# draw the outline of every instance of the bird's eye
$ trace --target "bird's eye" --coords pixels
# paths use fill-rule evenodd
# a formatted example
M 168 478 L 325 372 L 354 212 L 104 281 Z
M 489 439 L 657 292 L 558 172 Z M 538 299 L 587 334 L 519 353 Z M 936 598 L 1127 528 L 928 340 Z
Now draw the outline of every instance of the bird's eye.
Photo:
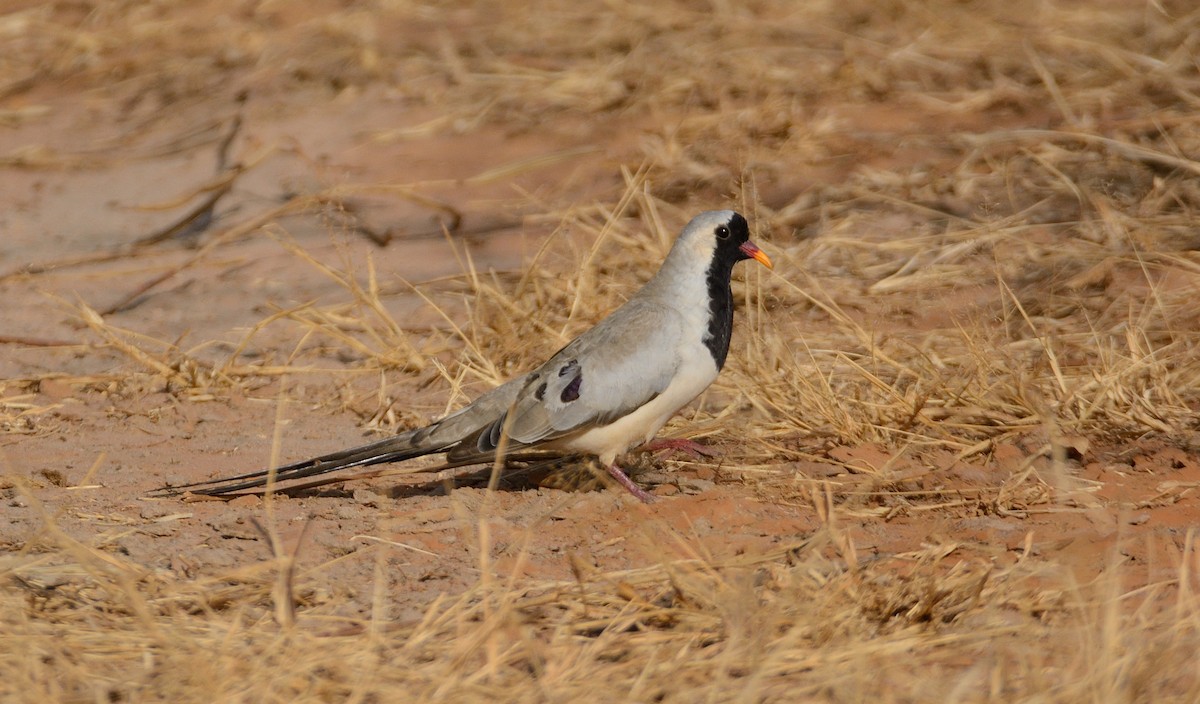
M 716 228 L 716 234 L 719 239 L 723 240 L 728 239 L 731 233 L 729 228 L 723 225 Z

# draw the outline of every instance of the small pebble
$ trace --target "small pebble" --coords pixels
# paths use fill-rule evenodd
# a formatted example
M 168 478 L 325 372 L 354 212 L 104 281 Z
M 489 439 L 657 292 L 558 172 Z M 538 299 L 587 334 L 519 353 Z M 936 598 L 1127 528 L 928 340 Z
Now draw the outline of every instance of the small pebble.
M 353 500 L 360 505 L 376 508 L 380 507 L 381 496 L 375 492 L 365 489 L 360 488 L 353 492 Z
M 255 495 L 249 495 L 245 496 L 242 496 L 229 501 L 226 506 L 233 507 L 253 507 L 258 506 L 261 502 L 260 498 Z
M 159 503 L 150 503 L 141 507 L 139 514 L 140 517 L 147 520 L 152 520 L 179 512 L 179 507 L 177 504 Z
M 698 478 L 696 479 L 681 479 L 679 482 L 680 489 L 686 493 L 693 494 L 701 493 L 712 490 L 716 486 L 713 481 Z

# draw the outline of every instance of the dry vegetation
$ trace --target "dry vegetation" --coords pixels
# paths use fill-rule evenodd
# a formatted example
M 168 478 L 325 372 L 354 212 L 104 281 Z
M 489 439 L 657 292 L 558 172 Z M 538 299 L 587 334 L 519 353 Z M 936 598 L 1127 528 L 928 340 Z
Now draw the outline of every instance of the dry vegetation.
M 1154 477 L 1155 495 L 1133 501 L 1114 479 L 1147 470 L 1133 458 L 1163 453 L 1188 472 L 1200 447 L 1200 307 L 1196 307 L 1200 149 L 1200 13 L 1184 2 L 886 1 L 699 3 L 334 2 L 315 4 L 151 1 L 38 3 L 0 13 L 0 121 L 15 130 L 41 118 L 35 98 L 48 86 L 104 106 L 120 127 L 110 144 L 18 147 L 0 155 L 7 172 L 37 175 L 217 146 L 240 95 L 259 103 L 356 101 L 379 90 L 422 121 L 362 137 L 372 144 L 448 142 L 489 131 L 512 140 L 610 141 L 588 184 L 506 194 L 495 213 L 546 235 L 535 256 L 518 271 L 484 272 L 452 235 L 463 274 L 408 285 L 354 256 L 322 261 L 295 236 L 297 213 L 342 237 L 353 232 L 353 198 L 370 192 L 455 219 L 442 182 L 403 172 L 386 183 L 326 184 L 285 201 L 231 209 L 167 269 L 126 278 L 104 301 L 65 302 L 85 339 L 70 372 L 28 364 L 0 385 L 0 441 L 11 465 L 29 439 L 72 433 L 39 389 L 49 381 L 125 409 L 139 394 L 166 393 L 176 404 L 283 397 L 303 378 L 328 417 L 349 410 L 383 431 L 418 422 L 535 362 L 611 309 L 652 270 L 689 214 L 716 205 L 741 208 L 778 267 L 744 274 L 733 354 L 720 382 L 673 430 L 707 438 L 724 452 L 719 478 L 759 502 L 814 516 L 814 530 L 750 550 L 718 553 L 649 512 L 629 509 L 636 531 L 662 531 L 662 557 L 617 570 L 575 553 L 555 579 L 528 575 L 521 543 L 495 550 L 490 499 L 472 507 L 469 584 L 414 603 L 388 574 L 401 547 L 369 553 L 365 614 L 318 585 L 329 564 L 305 565 L 274 532 L 274 503 L 261 504 L 259 531 L 276 558 L 197 572 L 144 564 L 100 538 L 61 529 L 54 470 L 9 473 L 5 499 L 38 512 L 39 530 L 4 540 L 0 563 L 0 691 L 6 701 L 1182 701 L 1200 701 L 1200 584 L 1191 505 L 1200 474 Z M 268 308 L 253 328 L 198 342 L 148 336 L 145 319 L 118 314 L 165 281 L 249 241 L 271 241 L 311 276 L 334 283 L 334 299 Z M 1055 552 L 1055 536 L 1021 523 L 1041 517 L 1107 526 L 1101 555 L 1084 568 Z M 1182 511 L 1154 565 L 1121 541 L 1129 512 L 1163 507 Z M 462 175 L 454 190 L 495 185 L 589 151 L 572 148 Z M 197 198 L 296 148 L 282 141 L 247 145 Z M 998 545 L 952 532 L 964 520 L 1002 521 L 1018 536 Z M 147 247 L 64 254 L 58 268 L 112 260 L 140 262 Z M 2 284 L 36 292 L 42 269 L 3 259 Z M 903 548 L 881 538 L 904 519 L 932 521 Z M 400 308 L 425 310 L 420 326 L 401 322 Z M 143 137 L 183 128 L 172 142 Z M 174 123 L 189 111 L 212 119 Z

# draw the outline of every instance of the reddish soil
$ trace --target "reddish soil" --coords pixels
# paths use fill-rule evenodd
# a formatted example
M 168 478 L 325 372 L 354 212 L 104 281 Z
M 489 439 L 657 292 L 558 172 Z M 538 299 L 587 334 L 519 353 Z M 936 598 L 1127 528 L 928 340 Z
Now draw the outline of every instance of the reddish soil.
M 0 297 L 5 299 L 0 369 L 8 415 L 0 449 L 6 484 L 0 543 L 6 550 L 29 550 L 50 521 L 78 540 L 107 547 L 147 566 L 194 577 L 256 564 L 272 555 L 255 519 L 278 532 L 281 550 L 297 552 L 314 603 L 337 593 L 362 612 L 370 608 L 377 554 L 362 547 L 390 543 L 383 574 L 406 618 L 418 616 L 435 596 L 459 591 L 477 580 L 482 560 L 494 561 L 504 573 L 567 580 L 579 569 L 617 570 L 688 556 L 700 546 L 715 558 L 802 541 L 822 522 L 811 498 L 712 461 L 646 461 L 666 477 L 656 489 L 665 499 L 644 507 L 620 491 L 554 490 L 516 479 L 491 495 L 477 483 L 453 489 L 378 479 L 292 497 L 192 503 L 144 496 L 156 487 L 256 469 L 270 460 L 273 433 L 280 427 L 284 461 L 364 442 L 364 403 L 379 389 L 380 375 L 354 368 L 355 353 L 330 346 L 320 356 L 327 372 L 289 375 L 285 383 L 289 402 L 279 411 L 280 383 L 267 381 L 206 399 L 139 382 L 138 365 L 80 323 L 79 303 L 100 311 L 196 254 L 190 244 L 170 241 L 109 260 L 20 274 L 25 266 L 68 261 L 124 247 L 180 216 L 173 202 L 213 176 L 215 139 L 201 149 L 167 149 L 176 136 L 234 114 L 234 102 L 208 102 L 189 114 L 151 121 L 116 104 L 49 87 L 21 95 L 16 105 L 47 106 L 41 117 L 0 131 L 0 154 L 49 155 L 46 162 L 0 169 Z M 1007 565 L 1025 554 L 1071 568 L 1083 582 L 1120 563 L 1127 587 L 1170 579 L 1200 508 L 1190 499 L 1200 484 L 1200 462 L 1184 443 L 1153 441 L 1069 452 L 1061 463 L 1037 456 L 1038 442 L 1003 444 L 959 463 L 941 456 L 898 457 L 876 447 L 832 448 L 824 461 L 796 462 L 796 477 L 826 480 L 835 496 L 836 518 L 863 555 L 889 558 L 932 544 L 955 545 L 959 558 Z M 560 203 L 610 197 L 622 187 L 615 165 L 624 145 L 637 141 L 636 127 L 619 124 L 514 135 L 492 127 L 421 140 L 372 140 L 378 133 L 428 122 L 382 93 L 348 91 L 335 98 L 309 94 L 268 105 L 250 100 L 235 150 L 239 158 L 269 154 L 218 206 L 218 222 L 279 203 L 284 194 L 341 184 L 445 181 L 422 191 L 461 210 L 471 256 L 478 270 L 518 271 L 555 225 L 536 218 L 538 198 Z M 283 218 L 271 237 L 261 233 L 231 241 L 140 297 L 132 308 L 105 316 L 108 325 L 173 344 L 201 360 L 220 360 L 275 308 L 344 299 L 344 291 L 280 244 L 289 238 L 320 261 L 363 268 L 368 259 L 391 290 L 463 271 L 455 249 L 439 234 L 439 211 L 402 199 L 363 197 L 362 222 L 395 236 L 385 248 L 327 217 L 304 214 Z M 973 500 L 980 488 L 1001 485 L 1016 467 L 1033 467 L 1035 476 L 1016 490 L 1056 492 L 1057 500 L 1014 511 Z M 383 382 L 403 390 L 411 422 L 431 419 L 448 407 L 443 393 L 390 372 Z M 256 334 L 243 356 L 284 354 L 301 340 L 296 326 L 271 326 Z M 461 182 L 488 169 L 573 148 L 580 153 L 489 184 Z M 393 317 L 414 328 L 441 324 L 441 318 L 411 293 L 386 298 Z M 855 500 L 855 490 L 878 491 L 884 467 L 889 488 L 928 494 L 908 506 L 902 496 Z M 914 129 L 883 111 L 862 126 L 881 133 Z M 112 141 L 129 143 L 127 156 L 112 158 Z M 727 434 L 717 448 L 732 453 Z

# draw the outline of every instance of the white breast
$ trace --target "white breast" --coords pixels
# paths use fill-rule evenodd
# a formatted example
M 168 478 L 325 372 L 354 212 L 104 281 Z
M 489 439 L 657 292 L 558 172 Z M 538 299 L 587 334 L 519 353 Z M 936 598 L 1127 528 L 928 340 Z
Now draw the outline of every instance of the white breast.
M 664 391 L 652 400 L 610 424 L 590 429 L 576 436 L 565 438 L 557 444 L 567 451 L 597 455 L 604 464 L 612 464 L 616 456 L 653 438 L 669 419 L 706 389 L 717 378 L 718 370 L 708 350 L 702 345 L 689 345 L 681 361 L 679 372 Z

